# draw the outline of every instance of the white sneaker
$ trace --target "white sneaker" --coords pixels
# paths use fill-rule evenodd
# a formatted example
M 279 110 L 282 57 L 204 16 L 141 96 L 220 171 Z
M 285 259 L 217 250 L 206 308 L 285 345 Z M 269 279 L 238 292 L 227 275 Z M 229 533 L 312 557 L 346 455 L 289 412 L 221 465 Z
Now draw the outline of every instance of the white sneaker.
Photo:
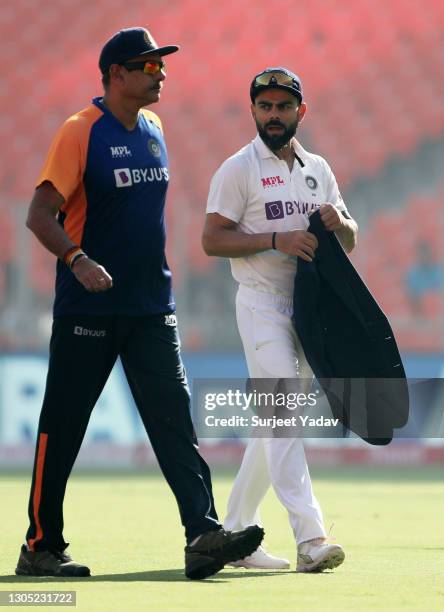
M 327 569 L 333 569 L 343 563 L 345 558 L 345 554 L 341 546 L 334 544 L 329 544 L 323 540 L 316 539 L 308 542 L 301 543 L 298 547 L 297 563 L 296 572 L 321 572 Z
M 280 558 L 267 553 L 265 549 L 260 545 L 254 553 L 244 558 L 228 564 L 233 567 L 242 567 L 248 569 L 290 569 L 290 562 L 286 559 Z

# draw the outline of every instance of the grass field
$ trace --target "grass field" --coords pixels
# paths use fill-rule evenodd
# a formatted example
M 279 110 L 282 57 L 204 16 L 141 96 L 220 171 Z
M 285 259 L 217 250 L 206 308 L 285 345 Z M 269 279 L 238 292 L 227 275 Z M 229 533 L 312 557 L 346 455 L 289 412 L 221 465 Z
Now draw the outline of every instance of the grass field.
M 362 469 L 313 470 L 315 490 L 323 508 L 327 527 L 334 523 L 333 535 L 346 549 L 346 562 L 334 572 L 317 575 L 294 574 L 295 548 L 285 511 L 270 491 L 261 508 L 269 550 L 292 560 L 292 571 L 260 571 L 225 569 L 215 576 L 202 582 L 189 582 L 183 575 L 183 539 L 175 502 L 159 474 L 104 476 L 74 475 L 70 481 L 65 504 L 65 538 L 72 543 L 69 550 L 74 558 L 90 565 L 94 576 L 84 580 L 16 577 L 13 573 L 26 524 L 28 477 L 9 475 L 0 478 L 2 532 L 0 566 L 0 590 L 76 590 L 78 609 L 87 611 L 106 610 L 114 612 L 140 610 L 283 610 L 299 609 L 309 612 L 321 610 L 350 610 L 358 612 L 370 610 L 444 610 L 444 484 L 443 469 Z M 224 473 L 214 476 L 214 487 L 219 513 L 223 514 L 233 475 Z

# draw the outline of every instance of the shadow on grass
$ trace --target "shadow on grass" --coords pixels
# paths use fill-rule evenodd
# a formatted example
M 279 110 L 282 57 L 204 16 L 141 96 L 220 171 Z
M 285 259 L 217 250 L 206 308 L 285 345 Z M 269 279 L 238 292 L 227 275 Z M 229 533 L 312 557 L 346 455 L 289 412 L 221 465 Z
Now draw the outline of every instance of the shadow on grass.
M 0 584 L 5 583 L 25 584 L 66 583 L 83 583 L 87 584 L 93 582 L 171 582 L 220 583 L 225 582 L 229 579 L 246 579 L 261 576 L 273 576 L 291 573 L 294 572 L 272 571 L 267 571 L 231 572 L 231 571 L 218 574 L 212 577 L 199 581 L 190 581 L 185 577 L 183 569 L 169 569 L 167 570 L 158 570 L 117 574 L 94 575 L 89 577 L 81 578 L 77 577 L 29 576 L 20 576 L 14 575 L 0 576 Z
M 425 546 L 421 547 L 417 546 L 413 546 L 410 544 L 403 546 L 380 546 L 380 548 L 384 548 L 392 550 L 397 550 L 395 549 L 401 550 L 405 550 L 407 549 L 411 551 L 434 551 L 439 552 L 444 551 L 444 547 L 440 546 Z

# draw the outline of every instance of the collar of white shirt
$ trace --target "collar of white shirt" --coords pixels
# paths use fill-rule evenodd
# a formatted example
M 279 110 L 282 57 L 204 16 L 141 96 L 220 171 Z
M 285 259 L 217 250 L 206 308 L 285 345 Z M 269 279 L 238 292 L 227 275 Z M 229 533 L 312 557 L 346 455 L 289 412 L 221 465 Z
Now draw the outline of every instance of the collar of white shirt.
M 280 159 L 273 152 L 263 141 L 258 133 L 253 142 L 254 146 L 259 155 L 262 159 L 273 158 Z M 305 149 L 299 143 L 296 138 L 292 138 L 291 143 L 296 155 L 303 163 L 305 166 L 304 159 L 306 153 Z

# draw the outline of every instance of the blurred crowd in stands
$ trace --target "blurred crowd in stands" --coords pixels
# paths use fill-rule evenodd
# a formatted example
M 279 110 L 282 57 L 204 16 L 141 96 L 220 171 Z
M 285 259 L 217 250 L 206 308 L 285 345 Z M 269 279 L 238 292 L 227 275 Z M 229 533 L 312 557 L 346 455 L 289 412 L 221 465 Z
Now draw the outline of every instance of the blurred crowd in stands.
M 42 2 L 35 0 L 18 0 L 0 5 L 0 28 L 4 74 L 1 86 L 0 136 L 3 144 L 0 171 L 0 349 L 40 349 L 46 346 L 50 325 L 55 262 L 25 229 L 26 210 L 46 149 L 58 125 L 101 91 L 96 57 L 104 41 L 119 28 L 138 24 L 148 26 L 160 42 L 180 43 L 182 51 L 168 61 L 168 75 L 158 112 L 164 123 L 172 170 L 168 204 L 169 262 L 173 272 L 184 347 L 191 350 L 238 350 L 240 345 L 233 319 L 234 286 L 227 262 L 208 258 L 199 245 L 209 181 L 221 161 L 253 138 L 255 131 L 249 112 L 248 86 L 253 74 L 269 65 L 285 65 L 301 75 L 309 111 L 299 134 L 303 146 L 326 157 L 334 171 L 351 212 L 360 224 L 360 239 L 353 261 L 394 325 L 402 349 L 412 351 L 444 351 L 444 231 L 443 199 L 444 115 L 441 102 L 444 89 L 444 3 L 434 0 L 424 3 L 417 0 L 314 0 L 302 6 L 288 0 L 281 0 L 278 11 L 266 2 L 251 0 L 208 3 L 198 0 L 132 1 L 130 19 L 116 0 Z

